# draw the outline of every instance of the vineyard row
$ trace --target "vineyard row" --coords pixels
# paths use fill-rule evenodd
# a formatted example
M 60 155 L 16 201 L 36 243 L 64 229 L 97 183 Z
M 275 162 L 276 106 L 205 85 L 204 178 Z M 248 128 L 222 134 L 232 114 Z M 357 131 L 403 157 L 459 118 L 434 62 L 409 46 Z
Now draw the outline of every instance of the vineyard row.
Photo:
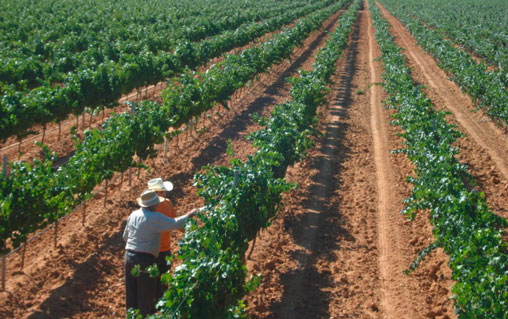
M 183 76 L 178 96 L 171 91 L 162 94 L 167 95 L 163 104 L 147 101 L 133 107 L 133 113 L 117 114 L 106 121 L 101 129 L 94 129 L 86 132 L 84 140 L 77 145 L 76 151 L 65 166 L 55 169 L 52 162 L 56 157 L 45 148 L 46 160 L 36 160 L 32 163 L 17 162 L 12 163 L 11 176 L 0 176 L 0 205 L 3 213 L 0 217 L 0 247 L 2 251 L 8 250 L 7 239 L 14 248 L 23 243 L 29 234 L 55 221 L 61 216 L 65 215 L 81 202 L 89 198 L 94 187 L 106 179 L 111 178 L 114 172 L 124 172 L 130 167 L 142 167 L 141 160 L 157 155 L 153 146 L 162 143 L 170 127 L 177 129 L 180 125 L 214 107 L 217 102 L 224 102 L 237 90 L 273 65 L 290 56 L 294 48 L 298 45 L 314 30 L 318 29 L 326 19 L 348 2 L 344 0 L 331 6 L 316 12 L 298 22 L 293 28 L 289 28 L 259 46 L 244 50 L 239 55 L 230 55 L 201 77 Z M 135 154 L 140 162 L 134 162 Z
M 170 287 L 158 304 L 159 313 L 151 319 L 174 318 L 246 318 L 246 305 L 241 298 L 259 284 L 260 277 L 246 278 L 245 256 L 249 241 L 255 238 L 259 230 L 268 226 L 280 207 L 282 192 L 287 191 L 294 186 L 284 180 L 287 167 L 302 159 L 307 149 L 313 145 L 312 137 L 315 133 L 316 109 L 326 103 L 327 86 L 335 69 L 336 62 L 348 44 L 351 31 L 357 17 L 362 1 L 356 0 L 340 18 L 339 24 L 322 49 L 317 53 L 312 72 L 300 72 L 301 77 L 291 78 L 291 100 L 275 107 L 270 117 L 256 119 L 263 128 L 253 133 L 248 137 L 258 149 L 255 154 L 243 162 L 232 158 L 230 167 L 222 166 L 209 167 L 195 178 L 201 196 L 205 199 L 206 205 L 205 213 L 200 213 L 200 226 L 195 220 L 187 227 L 185 236 L 180 242 L 179 258 L 183 261 L 172 274 L 168 273 L 162 276 Z M 128 314 L 133 319 L 133 312 Z
M 473 178 L 468 173 L 466 167 L 455 159 L 458 150 L 451 145 L 462 135 L 450 124 L 445 121 L 446 113 L 436 111 L 431 102 L 414 82 L 411 76 L 411 71 L 401 50 L 394 42 L 386 21 L 382 16 L 380 10 L 370 1 L 370 7 L 376 31 L 376 37 L 382 52 L 384 88 L 389 96 L 385 101 L 387 107 L 397 109 L 394 124 L 398 125 L 405 131 L 401 135 L 405 140 L 406 148 L 398 151 L 405 153 L 416 166 L 416 177 L 407 177 L 413 186 L 410 198 L 405 200 L 406 206 L 403 212 L 412 218 L 418 211 L 429 211 L 435 239 L 433 243 L 421 252 L 412 268 L 416 267 L 431 250 L 441 246 L 450 257 L 449 265 L 452 271 L 452 278 L 457 282 L 452 288 L 455 309 L 460 318 L 504 318 L 508 312 L 508 258 L 507 247 L 502 237 L 503 232 L 502 227 L 508 226 L 507 221 L 491 212 L 486 203 L 485 195 L 466 185 L 475 185 Z
M 0 85 L 0 141 L 15 135 L 19 140 L 29 134 L 33 125 L 45 125 L 51 122 L 59 122 L 65 119 L 71 114 L 80 115 L 87 108 L 92 112 L 97 109 L 115 105 L 120 97 L 137 88 L 154 84 L 176 75 L 189 68 L 193 69 L 234 48 L 243 45 L 268 32 L 274 31 L 291 22 L 315 11 L 331 5 L 334 0 L 324 0 L 306 6 L 288 11 L 259 23 L 255 22 L 244 25 L 233 31 L 228 31 L 200 42 L 178 41 L 170 51 L 161 51 L 153 52 L 145 48 L 133 50 L 129 45 L 120 43 L 123 47 L 114 54 L 117 58 L 107 57 L 107 53 L 97 53 L 99 61 L 91 63 L 89 67 L 84 63 L 78 71 L 65 73 L 63 78 L 44 82 L 46 84 L 27 91 L 12 84 Z M 1 75 L 2 82 L 9 78 L 8 74 L 24 74 L 18 70 L 6 70 L 6 74 Z M 6 64 L 4 68 L 8 68 L 10 64 Z M 54 81 L 62 85 L 55 85 Z
M 429 53 L 436 58 L 440 67 L 451 75 L 451 79 L 455 82 L 481 106 L 485 108 L 489 115 L 507 124 L 508 124 L 508 73 L 501 70 L 488 70 L 487 66 L 483 63 L 478 64 L 470 54 L 461 49 L 456 47 L 453 42 L 445 39 L 438 32 L 422 24 L 421 20 L 415 20 L 413 14 L 396 5 L 397 0 L 383 0 L 382 3 L 386 3 L 388 8 L 400 19 L 422 47 Z

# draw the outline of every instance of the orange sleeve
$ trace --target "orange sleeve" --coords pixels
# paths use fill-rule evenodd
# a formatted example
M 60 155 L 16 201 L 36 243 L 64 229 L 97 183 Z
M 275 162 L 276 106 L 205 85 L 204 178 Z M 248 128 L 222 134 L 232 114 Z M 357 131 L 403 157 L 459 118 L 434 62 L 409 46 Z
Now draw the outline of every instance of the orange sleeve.
M 177 217 L 175 208 L 174 207 L 169 199 L 167 199 L 169 205 L 168 206 L 169 213 L 169 217 L 175 218 Z M 182 228 L 178 229 L 181 233 L 184 233 L 186 231 Z
M 174 214 L 172 214 L 172 210 L 174 213 L 174 209 L 170 201 L 166 199 L 162 202 L 158 204 L 155 210 L 157 212 L 166 216 L 170 217 L 175 218 Z M 162 232 L 161 235 L 160 252 L 170 251 L 171 247 L 170 231 L 166 232 Z

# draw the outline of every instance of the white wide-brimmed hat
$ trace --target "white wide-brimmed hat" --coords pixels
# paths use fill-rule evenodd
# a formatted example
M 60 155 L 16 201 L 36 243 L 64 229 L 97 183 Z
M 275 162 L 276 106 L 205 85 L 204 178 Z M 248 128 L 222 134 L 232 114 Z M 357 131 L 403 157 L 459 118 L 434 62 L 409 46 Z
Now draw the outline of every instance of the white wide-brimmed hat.
M 170 191 L 173 189 L 173 185 L 171 182 L 167 181 L 163 181 L 162 178 L 155 178 L 148 181 L 148 189 L 156 191 Z
M 158 196 L 155 190 L 146 190 L 145 191 L 144 190 L 138 199 L 137 197 L 137 201 L 140 207 L 148 207 L 156 205 L 163 201 L 164 199 Z

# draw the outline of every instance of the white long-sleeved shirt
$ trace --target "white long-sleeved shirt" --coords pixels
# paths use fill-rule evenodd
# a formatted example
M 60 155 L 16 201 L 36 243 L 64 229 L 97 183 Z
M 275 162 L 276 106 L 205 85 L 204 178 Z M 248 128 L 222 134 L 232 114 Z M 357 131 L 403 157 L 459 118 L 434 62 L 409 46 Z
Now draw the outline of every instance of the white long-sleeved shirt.
M 187 215 L 179 217 L 173 219 L 156 212 L 151 211 L 145 208 L 142 208 L 131 213 L 128 219 L 123 235 L 123 237 L 126 242 L 125 250 L 132 250 L 138 252 L 143 252 L 153 254 L 156 258 L 159 254 L 161 236 L 161 232 L 182 228 L 188 219 Z

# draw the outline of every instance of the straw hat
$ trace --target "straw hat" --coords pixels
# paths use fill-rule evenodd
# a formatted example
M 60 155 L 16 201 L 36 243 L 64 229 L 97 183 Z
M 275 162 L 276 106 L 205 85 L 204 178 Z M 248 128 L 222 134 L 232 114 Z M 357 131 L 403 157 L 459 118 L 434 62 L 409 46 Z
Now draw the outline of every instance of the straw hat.
M 148 207 L 156 205 L 163 201 L 164 199 L 158 196 L 156 192 L 153 190 L 145 190 L 145 192 L 144 190 L 138 199 L 137 197 L 137 201 L 140 207 Z
M 148 181 L 148 189 L 156 191 L 170 191 L 173 189 L 173 185 L 171 182 L 167 181 L 163 181 L 162 178 L 155 178 Z

